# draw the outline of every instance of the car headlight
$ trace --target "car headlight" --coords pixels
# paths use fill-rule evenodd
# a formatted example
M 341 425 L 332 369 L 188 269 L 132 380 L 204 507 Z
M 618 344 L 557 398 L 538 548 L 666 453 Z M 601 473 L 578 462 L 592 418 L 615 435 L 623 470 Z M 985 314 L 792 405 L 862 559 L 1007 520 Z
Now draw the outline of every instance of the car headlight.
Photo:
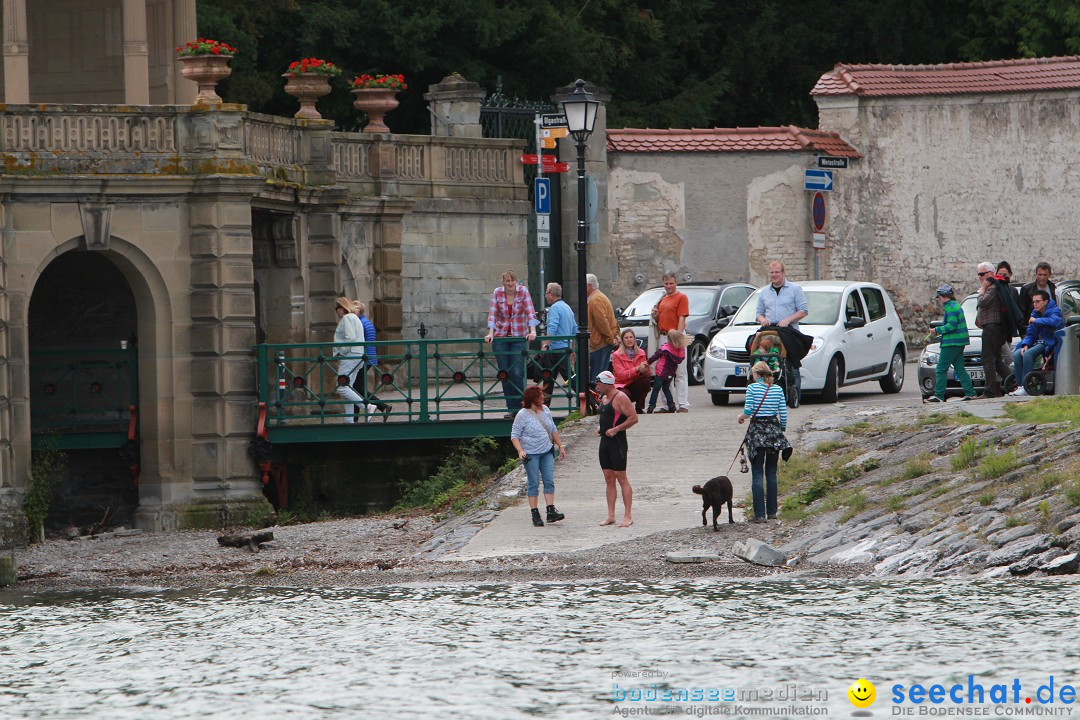
M 719 360 L 726 360 L 726 347 L 717 343 L 711 343 L 707 350 L 707 354 L 714 359 Z
M 924 351 L 920 359 L 921 364 L 928 367 L 936 367 L 939 357 L 939 353 L 927 352 Z
M 813 341 L 807 355 L 811 355 L 820 349 L 824 346 L 824 340 L 819 337 L 814 337 Z

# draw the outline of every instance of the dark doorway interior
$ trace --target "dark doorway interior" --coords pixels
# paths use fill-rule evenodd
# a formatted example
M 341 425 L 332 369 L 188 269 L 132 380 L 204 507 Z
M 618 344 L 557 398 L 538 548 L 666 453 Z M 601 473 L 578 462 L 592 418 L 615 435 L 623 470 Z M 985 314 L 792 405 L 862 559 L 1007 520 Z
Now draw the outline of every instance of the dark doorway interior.
M 138 402 L 136 371 L 137 317 L 135 298 L 125 277 L 109 259 L 100 253 L 73 251 L 60 256 L 47 267 L 33 290 L 28 313 L 31 418 L 35 445 L 60 446 L 66 458 L 67 475 L 57 488 L 46 524 L 47 529 L 92 525 L 108 514 L 110 526 L 132 525 L 138 498 L 128 459 L 121 457 L 119 436 L 125 436 L 130 417 L 129 406 Z

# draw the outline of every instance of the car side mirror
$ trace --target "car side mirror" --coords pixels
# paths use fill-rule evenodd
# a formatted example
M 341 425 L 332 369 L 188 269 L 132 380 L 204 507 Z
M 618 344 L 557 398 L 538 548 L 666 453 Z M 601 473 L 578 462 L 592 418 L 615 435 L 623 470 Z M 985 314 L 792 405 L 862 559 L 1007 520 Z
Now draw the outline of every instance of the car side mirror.
M 719 317 L 723 318 L 732 315 L 737 311 L 737 307 L 732 305 L 721 305 L 720 310 Z
M 863 327 L 866 325 L 865 319 L 861 317 L 854 317 L 847 320 L 845 324 L 845 329 L 855 329 Z
M 720 318 L 717 322 L 717 327 L 722 328 L 726 327 L 731 323 L 732 318 L 730 315 L 725 317 Z M 1080 320 L 1080 317 L 1077 318 Z
M 934 320 L 929 323 L 929 327 L 933 328 L 937 328 L 942 326 L 944 325 L 944 321 L 938 320 Z
M 1066 320 L 1066 326 L 1072 326 L 1070 325 L 1080 324 L 1080 315 L 1071 315 Z

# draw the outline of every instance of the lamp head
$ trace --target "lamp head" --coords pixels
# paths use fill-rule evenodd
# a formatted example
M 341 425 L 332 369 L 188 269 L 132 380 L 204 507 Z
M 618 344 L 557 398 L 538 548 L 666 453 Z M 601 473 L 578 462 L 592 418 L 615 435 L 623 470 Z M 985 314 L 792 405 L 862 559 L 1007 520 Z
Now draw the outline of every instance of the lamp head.
M 593 94 L 585 91 L 585 80 L 579 79 L 575 83 L 575 90 L 562 101 L 564 113 L 567 119 L 569 134 L 578 142 L 585 142 L 592 133 L 594 129 L 597 114 L 600 103 Z

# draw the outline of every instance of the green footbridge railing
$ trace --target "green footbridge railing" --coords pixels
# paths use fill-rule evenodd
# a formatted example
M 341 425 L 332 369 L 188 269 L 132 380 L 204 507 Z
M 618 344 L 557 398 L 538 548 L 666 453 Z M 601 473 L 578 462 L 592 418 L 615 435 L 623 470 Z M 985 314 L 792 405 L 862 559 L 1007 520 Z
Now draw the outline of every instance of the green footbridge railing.
M 535 382 L 549 383 L 551 411 L 556 420 L 579 408 L 574 359 L 576 337 L 547 337 L 546 341 L 568 341 L 567 349 L 543 351 L 528 347 L 523 339 L 515 345 L 485 344 L 481 338 L 394 340 L 348 344 L 263 344 L 256 346 L 260 413 L 258 435 L 272 444 L 369 440 L 462 438 L 480 435 L 507 437 L 510 431 L 504 381 L 513 377 L 510 371 L 515 365 L 523 379 L 522 388 L 513 383 L 510 392 L 514 409 L 520 408 L 520 390 Z M 336 391 L 340 384 L 350 384 L 366 401 L 364 409 L 346 400 Z M 339 373 L 342 360 L 360 361 L 360 369 L 352 381 Z M 355 347 L 365 354 L 347 357 L 333 355 Z M 377 365 L 368 353 L 377 355 Z

